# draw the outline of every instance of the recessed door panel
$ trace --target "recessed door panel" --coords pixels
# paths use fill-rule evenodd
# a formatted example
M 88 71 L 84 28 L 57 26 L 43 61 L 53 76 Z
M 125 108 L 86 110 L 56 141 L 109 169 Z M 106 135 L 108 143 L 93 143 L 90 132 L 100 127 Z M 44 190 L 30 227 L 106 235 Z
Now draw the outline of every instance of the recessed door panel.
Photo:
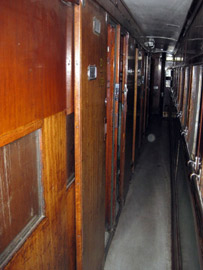
M 120 108 L 121 108 L 120 112 L 121 116 L 121 120 L 120 125 L 121 123 L 120 143 L 120 170 L 119 189 L 119 199 L 122 206 L 124 199 L 124 188 L 125 182 L 124 184 L 125 178 L 125 147 L 126 129 L 126 125 L 127 105 L 127 95 L 128 91 L 127 86 L 127 82 L 128 62 L 128 50 L 129 34 L 125 34 L 125 36 L 123 36 L 123 40 L 122 61 L 122 83 Z
M 75 87 L 74 98 L 75 128 L 75 170 L 76 192 L 76 220 L 77 270 L 96 270 L 101 269 L 104 257 L 105 212 L 105 139 L 104 132 L 106 85 L 107 49 L 107 26 L 105 20 L 105 11 L 93 1 L 86 1 L 75 7 Z M 88 66 L 96 66 L 97 72 L 93 79 L 88 80 Z
M 108 25 L 108 42 L 107 65 L 107 102 L 106 106 L 107 126 L 106 149 L 106 220 L 107 230 L 110 230 L 113 226 L 115 222 L 116 212 L 116 190 L 117 168 L 117 152 L 118 130 L 118 113 L 119 91 L 119 79 L 120 39 L 120 25 Z

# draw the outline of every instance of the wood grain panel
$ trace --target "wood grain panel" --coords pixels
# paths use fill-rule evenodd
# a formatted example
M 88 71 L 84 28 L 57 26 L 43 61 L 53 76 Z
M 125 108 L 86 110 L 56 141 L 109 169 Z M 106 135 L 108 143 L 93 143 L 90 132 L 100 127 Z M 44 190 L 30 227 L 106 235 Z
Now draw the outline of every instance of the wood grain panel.
M 144 94 L 144 105 L 143 120 L 143 135 L 145 135 L 147 120 L 147 108 L 148 92 L 148 83 L 149 67 L 148 62 L 149 60 L 147 55 L 145 55 L 145 80 L 144 89 L 145 87 Z
M 116 203 L 118 198 L 117 193 L 117 186 L 118 166 L 117 167 L 118 159 L 118 140 L 119 118 L 119 102 L 120 90 L 119 88 L 119 93 L 114 93 L 114 101 L 115 99 L 114 106 L 113 118 L 114 124 L 114 135 L 113 142 L 112 142 L 114 150 L 113 157 L 113 194 L 112 201 L 113 199 L 112 208 L 112 225 L 114 224 L 116 216 Z M 116 47 L 115 56 L 116 60 L 115 67 L 115 76 L 114 83 L 118 85 L 119 85 L 119 80 L 120 60 L 120 55 L 121 47 L 120 49 L 121 33 L 121 26 L 117 24 L 116 29 Z
M 135 69 L 134 78 L 134 102 L 133 119 L 133 134 L 132 151 L 132 170 L 134 173 L 135 161 L 135 146 L 136 134 L 137 116 L 137 100 L 138 82 L 138 48 L 136 48 L 135 51 Z
M 75 175 L 75 159 L 74 142 L 74 113 L 73 113 L 66 116 L 66 124 L 67 142 L 67 184 L 74 179 Z
M 74 11 L 74 7 L 75 6 L 71 5 L 66 7 L 67 8 L 66 19 L 66 104 L 67 114 L 71 114 L 74 110 L 74 91 L 73 87 L 74 83 L 74 78 L 73 74 L 74 70 L 73 71 L 74 63 L 74 40 L 73 36 L 74 26 L 74 20 L 73 16 Z
M 183 111 L 181 121 L 181 125 L 184 130 L 187 125 L 187 123 L 189 108 L 189 104 L 190 90 L 191 78 L 192 80 L 191 73 L 189 67 L 187 67 L 185 68 L 184 85 L 183 102 Z
M 50 1 L 48 0 L 30 1 L 18 0 L 20 1 L 2 0 L 0 4 L 1 32 L 0 55 L 0 75 L 1 79 L 0 92 L 0 134 L 7 132 L 18 127 L 50 115 L 65 109 L 66 105 L 65 91 L 66 85 L 65 63 L 66 55 L 66 25 L 67 9 L 57 0 Z
M 69 270 L 76 270 L 76 239 L 75 220 L 75 182 L 73 182 L 69 187 L 67 191 L 67 202 L 66 206 L 67 210 L 67 248 L 67 261 L 68 261 L 66 270 L 67 269 Z
M 141 75 L 140 80 L 140 93 L 139 98 L 140 98 L 139 102 L 140 106 L 139 113 L 139 137 L 138 148 L 140 149 L 142 143 L 143 135 L 142 137 L 143 131 L 143 117 L 144 99 L 144 82 L 145 76 L 144 78 L 145 72 L 144 74 L 145 69 L 144 64 L 145 64 L 144 59 L 144 52 L 142 51 L 141 50 L 140 54 L 142 57 L 140 61 L 141 67 L 141 71 L 140 69 Z
M 38 120 L 40 121 L 35 121 L 27 124 L 27 125 L 19 127 L 16 129 L 10 131 L 1 135 L 0 138 L 0 147 L 1 147 L 14 141 L 21 138 L 22 137 L 36 130 L 41 128 L 43 123 L 43 120 Z
M 37 270 L 68 269 L 75 270 L 74 262 L 75 258 L 74 254 L 75 250 L 74 235 L 74 185 L 71 186 L 67 192 L 66 187 L 66 117 L 65 112 L 62 112 L 44 119 L 44 124 L 42 130 L 42 139 L 41 143 L 43 168 L 42 173 L 42 181 L 44 194 L 45 208 L 45 218 L 39 225 L 5 268 L 7 270 L 19 270 L 26 269 L 32 270 L 39 269 Z
M 109 50 L 107 58 L 107 70 L 107 108 L 106 112 L 107 118 L 107 126 L 106 149 L 106 224 L 109 231 L 113 226 L 115 222 L 116 212 L 116 199 L 117 164 L 117 155 L 118 133 L 118 107 L 119 93 L 116 93 L 115 88 L 116 83 L 119 85 L 119 73 L 120 51 L 120 25 L 116 25 L 112 26 L 108 25 L 108 46 Z
M 128 50 L 129 34 L 124 35 L 123 52 L 123 57 L 122 76 L 122 105 L 121 124 L 121 142 L 120 161 L 120 178 L 119 195 L 121 203 L 122 204 L 123 204 L 124 196 L 124 188 L 125 182 L 124 184 L 125 161 L 125 143 L 126 129 L 126 125 L 127 105 L 127 82 L 128 62 Z
M 108 25 L 108 43 L 107 66 L 107 102 L 106 111 L 107 125 L 106 148 L 106 182 L 105 203 L 106 223 L 107 229 L 110 229 L 111 225 L 112 211 L 112 166 L 113 136 L 113 113 L 114 93 L 114 81 L 115 53 L 115 27 Z
M 104 102 L 106 94 L 106 62 L 107 56 L 106 52 L 107 44 L 107 27 L 105 21 L 105 12 L 92 1 L 85 1 L 85 6 L 75 6 L 75 101 L 75 142 L 76 198 L 76 223 L 77 257 L 77 270 L 98 270 L 102 268 L 104 253 L 105 212 L 105 153 L 104 130 L 105 104 Z M 94 80 L 89 81 L 87 77 L 87 69 L 89 65 L 96 65 L 98 70 L 98 77 Z M 96 17 L 101 23 L 101 34 L 97 35 L 93 33 L 93 18 Z

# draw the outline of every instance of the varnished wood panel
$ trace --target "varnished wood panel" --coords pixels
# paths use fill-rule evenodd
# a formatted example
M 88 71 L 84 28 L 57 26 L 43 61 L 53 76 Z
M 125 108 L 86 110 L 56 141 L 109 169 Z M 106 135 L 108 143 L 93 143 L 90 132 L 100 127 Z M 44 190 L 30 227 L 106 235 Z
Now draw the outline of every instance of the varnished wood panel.
M 25 0 L 13 1 L 1 0 L 0 5 L 1 31 L 0 54 L 0 75 L 1 79 L 0 92 L 0 134 L 4 133 L 21 126 L 63 110 L 66 106 L 65 90 L 66 86 L 65 62 L 66 56 L 66 24 L 67 10 L 61 2 L 57 0 L 23 1 Z
M 134 96 L 135 92 L 134 90 L 135 68 L 135 40 L 130 36 L 129 35 L 128 50 L 128 63 L 127 84 L 128 91 L 127 96 L 127 106 L 126 125 L 125 146 L 125 159 L 124 180 L 124 192 L 123 190 L 124 198 L 124 202 L 129 189 L 129 186 L 132 174 L 132 155 L 133 133 L 133 124 L 134 102 Z
M 187 103 L 189 103 L 190 89 L 191 73 L 189 67 L 186 67 L 184 73 L 185 71 L 184 81 L 183 104 L 182 116 L 181 121 L 181 125 L 183 129 L 187 126 L 187 120 L 189 104 Z
M 39 269 L 37 270 L 68 269 L 75 270 L 74 259 L 75 259 L 74 252 L 75 248 L 74 237 L 74 184 L 67 192 L 66 187 L 66 117 L 65 111 L 44 119 L 42 130 L 41 150 L 42 152 L 42 177 L 43 191 L 45 206 L 45 218 L 28 238 L 24 244 L 5 268 L 7 270 L 32 270 Z
M 119 195 L 121 203 L 122 205 L 124 198 L 124 188 L 125 182 L 124 184 L 125 178 L 124 179 L 125 173 L 125 143 L 126 129 L 126 125 L 127 105 L 127 82 L 128 62 L 128 48 L 129 34 L 124 35 L 123 52 L 123 57 L 122 76 L 122 105 L 121 124 L 121 145 L 120 150 L 121 148 L 120 155 L 120 176 Z
M 148 64 L 149 58 L 146 54 L 145 57 L 145 80 L 144 89 L 145 87 L 144 94 L 144 103 L 143 101 L 144 105 L 143 118 L 143 135 L 145 135 L 147 120 L 147 107 L 148 93 L 149 89 L 148 86 L 148 82 L 149 84 L 148 79 L 149 66 Z
M 136 47 L 135 52 L 135 64 L 134 81 L 134 102 L 133 119 L 133 134 L 132 151 L 132 171 L 134 171 L 135 161 L 135 146 L 136 134 L 137 116 L 137 99 L 138 83 L 137 85 L 138 77 L 138 50 Z
M 75 220 L 75 182 L 73 182 L 69 187 L 67 191 L 67 202 L 66 206 L 67 210 L 67 268 L 65 269 L 76 270 L 76 239 Z
M 106 101 L 107 99 L 106 110 L 107 125 L 106 146 L 106 178 L 105 199 L 105 206 L 106 224 L 107 228 L 109 227 L 111 220 L 111 200 L 112 190 L 111 185 L 112 187 L 112 169 L 110 164 L 112 164 L 112 149 L 113 151 L 112 142 L 112 131 L 113 123 L 112 119 L 113 113 L 113 100 L 114 82 L 113 78 L 115 61 L 115 55 L 114 57 L 115 49 L 115 28 L 110 25 L 108 25 L 108 43 L 107 64 L 107 94 Z
M 66 7 L 67 10 L 66 17 L 66 60 L 65 58 L 66 64 L 66 104 L 67 114 L 71 114 L 74 110 L 74 88 L 73 90 L 74 81 L 73 70 L 74 72 L 73 66 L 74 68 L 74 40 L 73 36 L 74 26 L 74 20 L 73 16 L 74 11 L 74 7 L 75 6 L 71 5 Z
M 140 149 L 142 142 L 143 136 L 143 120 L 144 112 L 143 114 L 144 102 L 144 88 L 145 72 L 145 68 L 144 63 L 145 65 L 144 58 L 144 52 L 142 51 L 140 51 L 140 55 L 142 56 L 140 60 L 140 66 L 141 64 L 140 71 L 140 75 L 141 73 L 140 80 L 140 85 L 139 90 L 140 88 L 139 103 L 139 135 L 138 140 L 139 140 L 138 144 L 138 148 Z
M 74 101 L 75 107 L 75 160 L 76 198 L 76 233 L 77 255 L 77 270 L 101 270 L 104 257 L 105 208 L 105 153 L 104 130 L 105 105 L 106 89 L 106 62 L 107 56 L 106 52 L 107 44 L 107 27 L 105 21 L 105 12 L 92 1 L 85 1 L 85 5 L 75 6 L 75 88 Z M 98 70 L 98 77 L 94 80 L 89 81 L 87 77 L 87 71 L 88 65 L 96 65 Z M 101 21 L 101 34 L 97 35 L 93 33 L 93 16 Z
M 113 155 L 113 191 L 112 218 L 112 224 L 110 225 L 114 225 L 116 216 L 116 203 L 118 198 L 117 197 L 117 189 L 118 169 L 118 165 L 117 167 L 118 161 L 118 141 L 119 117 L 119 103 L 120 93 L 119 88 L 118 93 L 114 93 L 114 100 L 115 100 L 113 116 L 114 124 L 114 135 L 113 142 L 112 142 L 114 150 Z M 114 83 L 118 85 L 119 85 L 119 80 L 120 60 L 120 55 L 121 47 L 120 43 L 121 39 L 121 26 L 117 24 L 116 29 L 116 49 L 115 56 L 116 60 L 115 67 L 115 79 Z
M 106 148 L 106 192 L 105 196 L 106 204 L 106 227 L 110 230 L 113 225 L 115 221 L 116 197 L 116 187 L 117 165 L 117 153 L 118 119 L 118 94 L 116 97 L 115 90 L 115 84 L 119 82 L 119 66 L 120 44 L 120 26 L 115 26 L 108 25 L 108 43 L 107 66 L 107 104 L 106 109 L 107 125 Z
M 36 130 L 41 128 L 43 123 L 43 120 L 38 120 L 40 121 L 35 121 L 27 124 L 27 125 L 19 127 L 16 129 L 10 131 L 1 135 L 0 138 L 0 147 L 1 147 L 14 141 L 21 138 L 22 137 Z
M 184 82 L 184 71 L 182 67 L 179 72 L 180 72 L 179 86 L 178 101 L 178 111 L 182 111 L 183 100 L 183 96 Z

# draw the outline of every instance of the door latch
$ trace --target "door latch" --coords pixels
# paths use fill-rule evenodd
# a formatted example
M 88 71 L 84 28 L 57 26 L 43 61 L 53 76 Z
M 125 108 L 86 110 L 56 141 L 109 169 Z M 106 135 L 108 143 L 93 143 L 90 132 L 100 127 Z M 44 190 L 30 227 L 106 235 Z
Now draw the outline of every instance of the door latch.
M 181 119 L 182 117 L 182 111 L 181 111 L 177 113 L 177 118 Z
M 115 84 L 115 100 L 117 101 L 119 97 L 119 93 L 120 85 L 119 84 Z
M 199 183 L 200 181 L 200 174 L 194 173 L 193 172 L 190 176 L 190 180 L 193 180 L 194 177 Z
M 127 83 L 126 85 L 125 83 L 123 93 L 126 94 L 128 93 Z
M 185 129 L 181 131 L 181 135 L 183 136 L 187 136 L 188 134 L 188 128 L 186 126 Z
M 188 166 L 192 165 L 191 166 L 195 171 L 199 171 L 201 167 L 201 162 L 200 157 L 197 157 L 196 155 L 195 160 L 190 160 L 187 162 Z

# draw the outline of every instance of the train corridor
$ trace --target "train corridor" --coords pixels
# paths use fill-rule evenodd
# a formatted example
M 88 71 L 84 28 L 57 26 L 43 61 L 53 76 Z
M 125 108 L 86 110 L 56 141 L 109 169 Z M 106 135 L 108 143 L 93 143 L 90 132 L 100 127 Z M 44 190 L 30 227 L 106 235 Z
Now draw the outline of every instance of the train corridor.
M 121 270 L 126 269 L 130 270 L 161 269 L 172 269 L 172 251 L 174 251 L 172 245 L 172 204 L 170 172 L 170 155 L 169 122 L 155 117 L 152 120 L 148 130 L 141 154 L 138 160 L 123 210 L 105 263 L 105 270 Z M 193 220 L 188 191 L 184 181 L 179 180 L 179 192 L 181 192 L 178 205 L 180 210 L 179 228 L 180 232 L 181 260 L 182 269 L 201 269 L 197 257 L 197 248 L 195 240 Z
M 203 41 L 203 0 L 34 0 L 1 0 L 0 5 L 1 28 L 0 57 L 0 168 L 0 270 L 170 270 L 203 270 Z
M 149 129 L 143 148 L 143 150 L 138 160 L 127 197 L 113 241 L 108 254 L 105 266 L 105 270 L 120 270 L 125 269 L 132 270 L 155 269 L 171 269 L 171 204 L 170 171 L 170 157 L 169 148 L 168 125 L 167 121 L 162 122 L 156 118 Z

